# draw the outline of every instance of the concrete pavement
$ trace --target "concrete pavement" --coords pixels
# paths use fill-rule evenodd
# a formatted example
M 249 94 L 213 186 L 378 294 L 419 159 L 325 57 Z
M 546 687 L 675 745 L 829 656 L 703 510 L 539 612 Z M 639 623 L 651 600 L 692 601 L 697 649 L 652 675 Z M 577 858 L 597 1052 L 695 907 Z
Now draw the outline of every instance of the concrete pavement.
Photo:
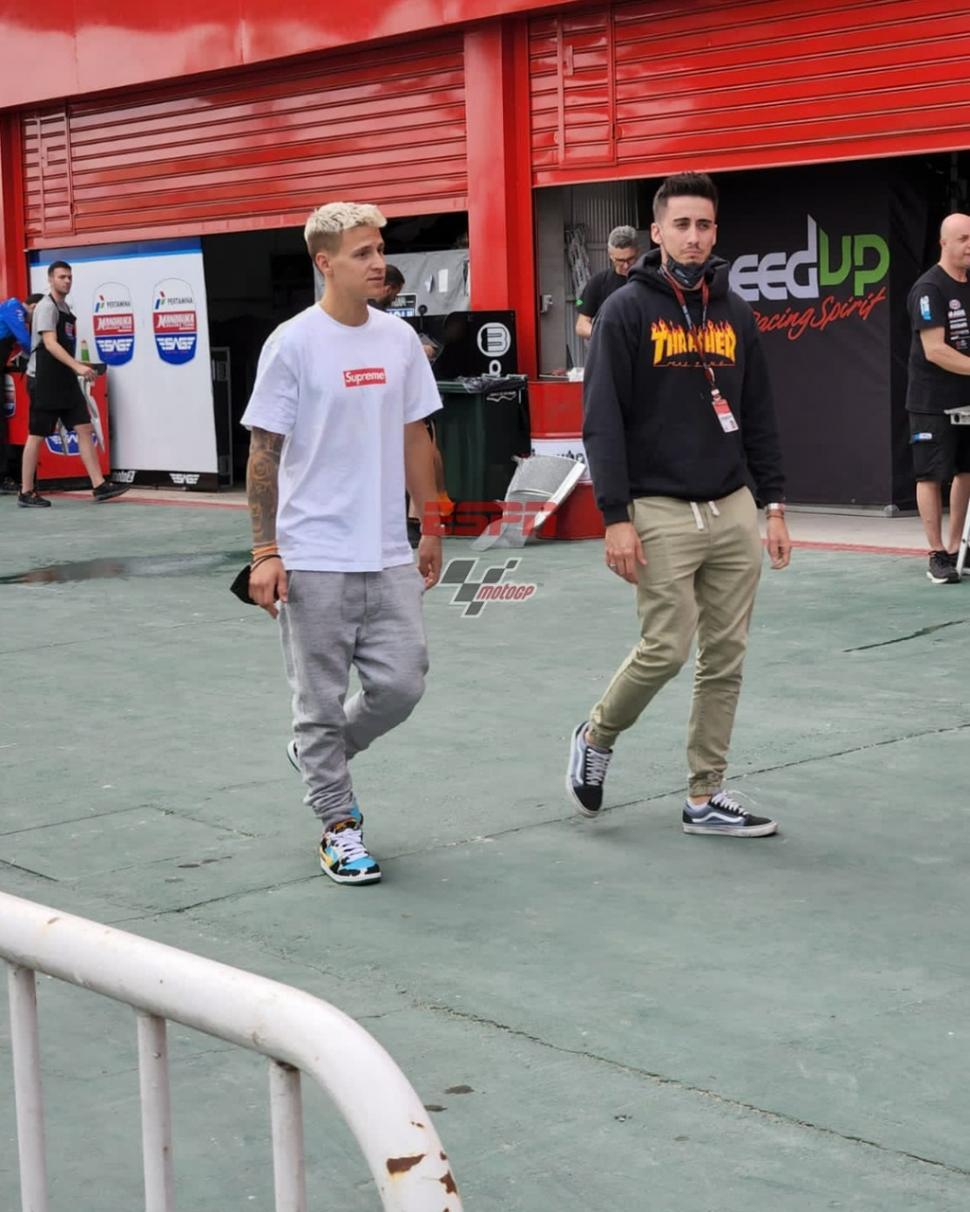
M 239 500 L 147 505 L 132 494 L 107 506 L 61 496 L 42 514 L 0 500 L 0 653 L 5 691 L 0 750 L 0 888 L 281 979 L 336 1003 L 384 1042 L 431 1108 L 469 1209 L 488 1212 L 927 1210 L 955 1212 L 970 1200 L 966 1008 L 970 985 L 962 747 L 970 729 L 963 664 L 970 652 L 970 585 L 933 587 L 923 576 L 922 546 L 918 520 L 792 513 L 795 540 L 860 548 L 801 547 L 790 571 L 764 575 L 733 751 L 733 788 L 781 821 L 781 836 L 757 842 L 685 837 L 678 827 L 689 680 L 682 674 L 616 750 L 602 821 L 575 817 L 562 789 L 567 737 L 635 638 L 631 592 L 603 570 L 598 543 L 551 543 L 524 550 L 514 579 L 537 584 L 534 597 L 465 619 L 443 589 L 426 599 L 433 667 L 427 696 L 411 721 L 354 764 L 370 844 L 387 872 L 377 889 L 338 889 L 316 870 L 314 828 L 284 755 L 289 709 L 273 623 L 227 593 L 248 542 Z M 135 1022 L 127 1009 L 42 980 L 40 994 L 54 1209 L 125 1212 L 141 1204 Z M 177 1027 L 172 1039 L 178 1205 L 199 1212 L 272 1207 L 265 1069 L 259 1060 Z M 376 1209 L 364 1162 L 321 1096 L 310 1094 L 306 1113 L 312 1208 Z M 17 1169 L 7 1048 L 0 1061 L 0 1174 L 11 1194 Z

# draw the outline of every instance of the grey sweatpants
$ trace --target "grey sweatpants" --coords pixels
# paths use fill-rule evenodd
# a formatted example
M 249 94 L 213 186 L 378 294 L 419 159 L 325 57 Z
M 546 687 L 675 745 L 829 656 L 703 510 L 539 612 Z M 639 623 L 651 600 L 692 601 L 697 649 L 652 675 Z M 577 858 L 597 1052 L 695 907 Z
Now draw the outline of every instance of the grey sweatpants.
M 405 720 L 422 697 L 428 661 L 422 610 L 423 581 L 416 567 L 411 563 L 377 572 L 289 572 L 287 603 L 280 608 L 281 637 L 287 675 L 293 695 L 293 726 L 306 792 L 305 802 L 326 827 L 346 818 L 354 797 L 347 761 L 377 738 Z M 356 667 L 362 688 L 345 703 L 351 667 Z

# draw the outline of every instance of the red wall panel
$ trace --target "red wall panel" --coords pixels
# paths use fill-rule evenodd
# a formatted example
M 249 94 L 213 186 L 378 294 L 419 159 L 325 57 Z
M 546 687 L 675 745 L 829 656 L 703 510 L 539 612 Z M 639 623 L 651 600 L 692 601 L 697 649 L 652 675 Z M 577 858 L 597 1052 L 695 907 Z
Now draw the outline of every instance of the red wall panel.
M 667 173 L 686 166 L 716 170 L 955 149 L 970 145 L 970 27 L 964 14 L 931 0 L 885 0 L 880 4 L 829 0 L 722 0 L 634 1 L 532 20 L 530 26 L 532 160 L 536 184 Z
M 358 0 L 350 5 L 333 0 L 290 0 L 284 7 L 261 0 L 168 0 L 164 3 L 121 3 L 117 0 L 45 0 L 43 4 L 24 4 L 22 0 L 0 0 L 0 28 L 3 32 L 3 69 L 0 73 L 0 108 L 38 104 L 50 99 L 76 96 L 264 63 L 268 61 L 360 46 L 374 40 L 440 33 L 476 21 L 542 9 L 567 7 L 563 0 Z
M 319 203 L 344 197 L 376 202 L 392 214 L 427 213 L 466 206 L 465 90 L 462 40 L 457 34 L 391 49 L 375 56 L 330 56 L 296 70 L 265 69 L 232 74 L 228 81 L 203 87 L 169 86 L 113 99 L 85 100 L 22 115 L 27 239 L 32 247 L 55 239 L 68 243 L 139 236 L 222 231 L 299 223 Z

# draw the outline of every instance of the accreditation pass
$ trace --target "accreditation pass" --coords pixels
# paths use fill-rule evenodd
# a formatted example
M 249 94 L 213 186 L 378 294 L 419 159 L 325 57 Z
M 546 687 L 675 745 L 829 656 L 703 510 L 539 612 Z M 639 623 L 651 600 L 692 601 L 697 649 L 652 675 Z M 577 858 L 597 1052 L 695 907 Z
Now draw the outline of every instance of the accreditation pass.
M 719 391 L 715 386 L 712 390 L 712 402 L 714 410 L 722 429 L 726 433 L 737 432 L 738 424 L 728 403 L 721 395 Z

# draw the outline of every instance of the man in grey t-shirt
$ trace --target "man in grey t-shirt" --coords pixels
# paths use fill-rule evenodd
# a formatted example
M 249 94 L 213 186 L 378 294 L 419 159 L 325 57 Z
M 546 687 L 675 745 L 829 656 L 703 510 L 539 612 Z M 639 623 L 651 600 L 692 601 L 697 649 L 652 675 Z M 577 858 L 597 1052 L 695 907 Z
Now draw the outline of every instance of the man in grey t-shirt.
M 55 261 L 48 269 L 49 294 L 37 304 L 32 320 L 31 354 L 28 366 L 28 389 L 30 400 L 27 441 L 23 450 L 21 490 L 17 505 L 27 508 L 49 507 L 51 502 L 36 492 L 35 477 L 42 443 L 56 432 L 58 425 L 76 432 L 79 455 L 91 480 L 95 501 L 103 501 L 128 491 L 127 486 L 113 484 L 102 475 L 94 445 L 92 420 L 81 381 L 93 382 L 97 374 L 93 367 L 75 358 L 76 340 L 76 319 L 66 301 L 73 279 L 71 267 L 64 261 Z
M 37 348 L 43 343 L 42 332 L 49 331 L 56 332 L 59 313 L 70 314 L 70 307 L 63 299 L 56 301 L 50 293 L 41 297 L 35 307 L 36 319 L 32 317 L 29 356 L 26 372 L 28 378 L 34 381 L 36 373 Z M 34 385 L 32 381 L 31 392 Z

